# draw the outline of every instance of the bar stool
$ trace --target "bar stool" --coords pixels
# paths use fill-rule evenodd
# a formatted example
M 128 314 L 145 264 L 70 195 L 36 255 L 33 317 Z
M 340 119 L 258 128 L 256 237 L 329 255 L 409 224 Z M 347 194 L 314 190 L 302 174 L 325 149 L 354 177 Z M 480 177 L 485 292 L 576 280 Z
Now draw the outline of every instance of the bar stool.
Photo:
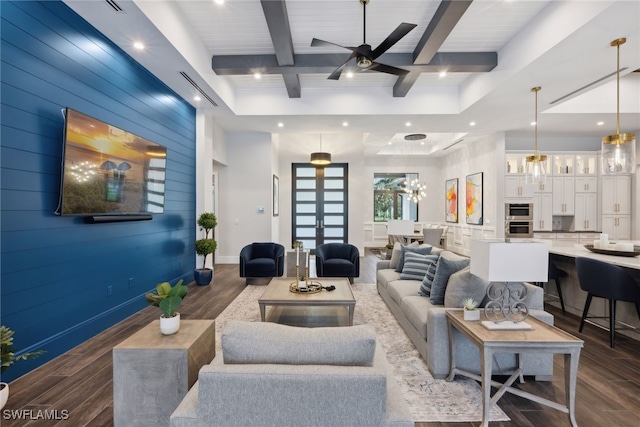
M 636 309 L 640 319 L 640 285 L 621 267 L 594 259 L 582 257 L 577 257 L 575 261 L 579 282 L 580 288 L 588 293 L 584 309 L 579 327 L 579 332 L 583 332 L 582 331 L 586 318 L 607 318 L 600 316 L 587 316 L 592 297 L 597 297 L 604 298 L 609 300 L 609 309 L 610 347 L 614 349 L 615 341 L 615 313 L 617 301 L 625 301 L 635 303 Z
M 565 276 L 566 278 L 567 274 L 564 270 L 560 270 L 549 258 L 548 271 L 548 282 L 553 279 L 556 284 L 557 291 L 563 314 L 565 314 L 565 309 L 562 292 L 560 284 L 560 278 Z

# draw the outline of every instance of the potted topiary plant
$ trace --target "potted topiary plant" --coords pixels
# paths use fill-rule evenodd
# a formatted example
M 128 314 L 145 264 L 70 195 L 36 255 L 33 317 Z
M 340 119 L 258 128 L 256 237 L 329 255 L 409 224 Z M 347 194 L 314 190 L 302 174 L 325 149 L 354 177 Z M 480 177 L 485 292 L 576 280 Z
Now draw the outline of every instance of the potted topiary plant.
M 13 331 L 5 326 L 0 326 L 0 359 L 1 361 L 0 372 L 4 372 L 8 368 L 18 361 L 30 359 L 37 357 L 44 353 L 43 349 L 34 352 L 26 353 L 16 356 L 16 351 L 13 346 L 13 339 L 14 331 Z M 0 381 L 0 409 L 4 408 L 9 396 L 9 384 Z
M 217 219 L 214 213 L 201 213 L 197 223 L 201 230 L 204 230 L 206 236 L 202 239 L 196 240 L 195 245 L 196 254 L 203 257 L 203 268 L 194 270 L 194 279 L 197 285 L 207 285 L 211 282 L 213 275 L 213 268 L 206 268 L 206 260 L 208 255 L 213 253 L 216 249 L 217 243 L 213 238 L 209 238 L 209 234 L 217 225 Z
M 159 307 L 162 313 L 160 317 L 160 327 L 162 335 L 170 335 L 175 333 L 179 330 L 180 324 L 180 313 L 176 311 L 181 304 L 188 291 L 187 287 L 182 285 L 183 281 L 181 278 L 173 288 L 169 282 L 163 282 L 156 285 L 156 289 L 145 294 L 145 299 L 150 305 Z
M 477 309 L 478 305 L 476 301 L 471 298 L 468 298 L 463 301 L 464 313 L 464 320 L 469 321 L 478 321 L 480 318 L 480 310 Z

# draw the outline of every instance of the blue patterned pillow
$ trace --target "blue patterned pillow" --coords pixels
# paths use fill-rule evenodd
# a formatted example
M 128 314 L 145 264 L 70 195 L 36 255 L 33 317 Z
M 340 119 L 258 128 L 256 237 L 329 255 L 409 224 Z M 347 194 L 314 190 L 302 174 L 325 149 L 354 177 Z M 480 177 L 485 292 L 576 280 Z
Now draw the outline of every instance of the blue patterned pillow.
M 437 262 L 429 265 L 427 272 L 422 282 L 418 295 L 427 297 L 430 296 L 431 289 L 437 267 Z
M 439 256 L 437 255 L 424 255 L 411 252 L 406 252 L 403 269 L 400 275 L 400 280 L 416 280 L 421 281 L 427 273 L 429 266 L 436 264 Z
M 431 287 L 430 298 L 431 303 L 435 305 L 444 305 L 444 296 L 450 275 L 467 267 L 469 261 L 468 259 L 456 260 L 452 260 L 442 256 L 438 261 L 434 279 Z
M 406 254 L 410 252 L 419 254 L 423 255 L 427 255 L 431 254 L 432 246 L 413 247 L 409 246 L 402 246 L 400 255 L 397 266 L 395 271 L 400 273 L 403 271 L 404 261 Z

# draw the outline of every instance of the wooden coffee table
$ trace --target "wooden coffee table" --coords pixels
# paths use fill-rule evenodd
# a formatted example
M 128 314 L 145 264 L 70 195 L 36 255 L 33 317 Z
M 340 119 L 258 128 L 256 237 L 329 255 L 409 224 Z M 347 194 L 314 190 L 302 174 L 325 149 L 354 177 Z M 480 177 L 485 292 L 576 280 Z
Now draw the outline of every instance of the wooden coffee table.
M 567 413 L 572 426 L 577 427 L 575 416 L 575 395 L 579 357 L 583 341 L 553 326 L 532 317 L 527 317 L 526 322 L 533 326 L 531 330 L 488 330 L 478 321 L 464 321 L 463 316 L 463 309 L 446 311 L 449 328 L 450 346 L 450 371 L 447 381 L 451 381 L 457 373 L 482 382 L 483 417 L 482 426 L 488 426 L 490 408 L 507 392 L 511 393 Z M 522 379 L 521 354 L 526 352 L 541 353 L 564 353 L 565 392 L 565 406 L 555 402 L 510 386 L 518 378 Z M 453 340 L 453 328 L 458 330 L 480 349 L 481 376 L 456 368 L 455 363 L 455 346 Z M 516 353 L 518 368 L 508 379 L 504 384 L 491 380 L 493 353 Z M 491 386 L 499 387 L 498 391 L 491 397 Z M 482 313 L 481 320 L 487 320 Z
M 353 325 L 353 320 L 356 301 L 349 282 L 347 278 L 314 278 L 312 282 L 317 282 L 321 283 L 323 287 L 335 286 L 335 290 L 331 291 L 323 290 L 316 293 L 294 293 L 289 290 L 289 286 L 296 279 L 292 278 L 273 278 L 258 301 L 261 315 L 261 319 L 264 323 L 266 319 L 266 306 L 300 307 L 315 306 L 327 307 L 328 306 L 342 306 L 347 308 L 348 312 L 348 326 Z

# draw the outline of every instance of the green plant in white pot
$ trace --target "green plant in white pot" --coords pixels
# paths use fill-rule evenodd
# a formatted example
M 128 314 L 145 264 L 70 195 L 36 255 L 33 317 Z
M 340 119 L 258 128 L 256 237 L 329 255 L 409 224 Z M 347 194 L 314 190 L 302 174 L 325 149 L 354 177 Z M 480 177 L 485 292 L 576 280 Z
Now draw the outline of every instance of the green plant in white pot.
M 471 298 L 468 298 L 463 301 L 464 315 L 464 320 L 469 321 L 476 321 L 480 320 L 480 310 L 476 307 L 478 307 L 478 302 L 477 302 Z
M 163 282 L 156 285 L 156 289 L 145 294 L 145 299 L 149 304 L 160 308 L 162 314 L 160 317 L 160 327 L 162 335 L 170 335 L 175 333 L 179 330 L 180 324 L 180 313 L 176 311 L 181 304 L 188 291 L 187 287 L 182 285 L 183 281 L 181 278 L 173 288 L 169 282 Z
M 205 231 L 205 238 L 196 240 L 195 245 L 196 254 L 203 257 L 203 265 L 201 269 L 195 269 L 194 274 L 194 279 L 197 285 L 207 285 L 210 283 L 213 276 L 213 269 L 206 267 L 207 255 L 214 253 L 217 247 L 217 243 L 213 238 L 209 238 L 209 234 L 217 225 L 217 219 L 215 215 L 216 214 L 204 212 L 199 217 L 197 223 L 201 230 Z
M 15 332 L 2 324 L 0 327 L 0 357 L 1 363 L 0 372 L 3 372 L 15 363 L 19 361 L 35 358 L 44 353 L 44 350 L 39 350 L 34 352 L 19 354 L 21 355 L 16 356 L 16 351 L 13 345 L 13 336 Z M 0 381 L 0 409 L 4 408 L 9 396 L 9 384 Z

